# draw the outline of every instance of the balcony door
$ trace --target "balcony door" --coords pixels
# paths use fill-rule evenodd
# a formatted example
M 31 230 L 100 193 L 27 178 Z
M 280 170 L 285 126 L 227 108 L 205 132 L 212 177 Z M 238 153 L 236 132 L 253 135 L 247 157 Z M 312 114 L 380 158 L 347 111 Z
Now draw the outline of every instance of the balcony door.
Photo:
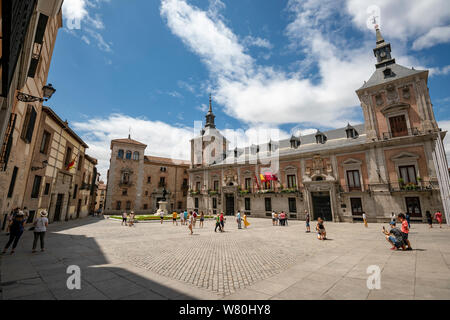
M 408 132 L 407 123 L 405 115 L 401 115 L 397 116 L 391 117 L 389 119 L 392 136 L 393 138 L 398 137 L 407 136 Z

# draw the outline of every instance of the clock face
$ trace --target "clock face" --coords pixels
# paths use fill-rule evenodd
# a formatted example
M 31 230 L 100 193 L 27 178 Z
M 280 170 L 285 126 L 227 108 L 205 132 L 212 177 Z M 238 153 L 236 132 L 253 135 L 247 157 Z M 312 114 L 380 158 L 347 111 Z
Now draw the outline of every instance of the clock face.
M 384 51 L 383 50 L 380 54 L 381 57 L 384 58 L 386 57 L 386 52 Z

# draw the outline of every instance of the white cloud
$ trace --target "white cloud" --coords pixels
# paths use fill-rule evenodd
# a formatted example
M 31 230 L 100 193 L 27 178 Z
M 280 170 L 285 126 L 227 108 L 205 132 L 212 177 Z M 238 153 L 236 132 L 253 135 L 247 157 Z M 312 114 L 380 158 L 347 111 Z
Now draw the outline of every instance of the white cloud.
M 433 76 L 446 75 L 450 73 L 450 65 L 445 66 L 440 68 L 430 68 L 430 76 Z
M 443 27 L 436 27 L 431 30 L 414 41 L 412 49 L 416 50 L 420 50 L 424 49 L 429 48 L 437 44 L 450 42 L 450 26 Z
M 89 11 L 99 9 L 102 3 L 111 1 L 109 0 L 64 0 L 62 9 L 63 11 L 63 16 L 66 22 L 66 26 L 72 35 L 79 37 L 78 33 L 82 33 L 81 40 L 90 46 L 91 42 L 95 43 L 100 50 L 107 52 L 112 52 L 112 44 L 104 40 L 103 36 L 99 31 L 105 29 L 105 26 L 99 13 L 93 13 Z
M 272 49 L 273 47 L 269 40 L 258 37 L 250 36 L 248 36 L 243 39 L 243 44 L 246 46 L 253 46 L 268 49 Z

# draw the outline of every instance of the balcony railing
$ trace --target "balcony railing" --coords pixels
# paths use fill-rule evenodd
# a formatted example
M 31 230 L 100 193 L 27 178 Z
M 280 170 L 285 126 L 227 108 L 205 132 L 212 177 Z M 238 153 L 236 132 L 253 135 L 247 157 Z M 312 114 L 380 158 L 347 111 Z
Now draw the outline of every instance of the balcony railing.
M 339 191 L 343 193 L 361 192 L 364 192 L 369 190 L 368 186 L 367 185 L 355 186 L 343 185 L 339 185 Z
M 130 187 L 134 184 L 130 181 L 120 181 L 119 184 L 120 187 Z
M 398 132 L 384 132 L 383 135 L 383 139 L 386 140 L 403 137 L 412 136 L 416 136 L 421 135 L 421 132 L 418 128 L 414 127 L 412 128 L 410 128 L 404 131 Z
M 434 190 L 439 188 L 438 184 L 430 181 L 419 181 L 416 183 L 404 183 L 398 182 L 390 183 L 389 186 L 391 192 L 412 192 L 429 191 Z

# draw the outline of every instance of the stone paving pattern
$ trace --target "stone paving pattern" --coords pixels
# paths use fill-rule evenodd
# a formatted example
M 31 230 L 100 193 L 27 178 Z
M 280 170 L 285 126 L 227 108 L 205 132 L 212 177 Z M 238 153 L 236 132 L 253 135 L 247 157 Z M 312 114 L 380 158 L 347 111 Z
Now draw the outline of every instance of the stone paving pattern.
M 448 226 L 430 229 L 424 224 L 413 224 L 410 236 L 414 251 L 391 251 L 381 232 L 382 224 L 370 224 L 367 230 L 362 224 L 326 223 L 329 241 L 318 241 L 314 233 L 305 233 L 304 222 L 290 221 L 288 227 L 273 227 L 269 219 L 250 219 L 251 225 L 249 229 L 238 230 L 233 218 L 228 218 L 225 233 L 214 233 L 214 221 L 206 221 L 204 229 L 195 228 L 195 235 L 190 236 L 186 226 L 173 226 L 172 222 L 140 223 L 133 228 L 122 226 L 118 221 L 89 218 L 51 225 L 46 240 L 47 252 L 31 254 L 32 232 L 26 231 L 14 255 L 0 256 L 0 299 L 54 299 L 71 300 L 128 299 L 132 300 L 153 299 L 388 299 L 450 299 L 450 230 Z M 66 270 L 69 265 L 77 265 L 81 267 L 82 290 L 68 290 L 66 284 L 68 276 Z M 366 283 L 368 276 L 366 270 L 369 265 L 378 265 L 381 269 L 381 290 L 368 290 Z M 4 233 L 0 235 L 0 246 L 4 246 L 7 238 Z

